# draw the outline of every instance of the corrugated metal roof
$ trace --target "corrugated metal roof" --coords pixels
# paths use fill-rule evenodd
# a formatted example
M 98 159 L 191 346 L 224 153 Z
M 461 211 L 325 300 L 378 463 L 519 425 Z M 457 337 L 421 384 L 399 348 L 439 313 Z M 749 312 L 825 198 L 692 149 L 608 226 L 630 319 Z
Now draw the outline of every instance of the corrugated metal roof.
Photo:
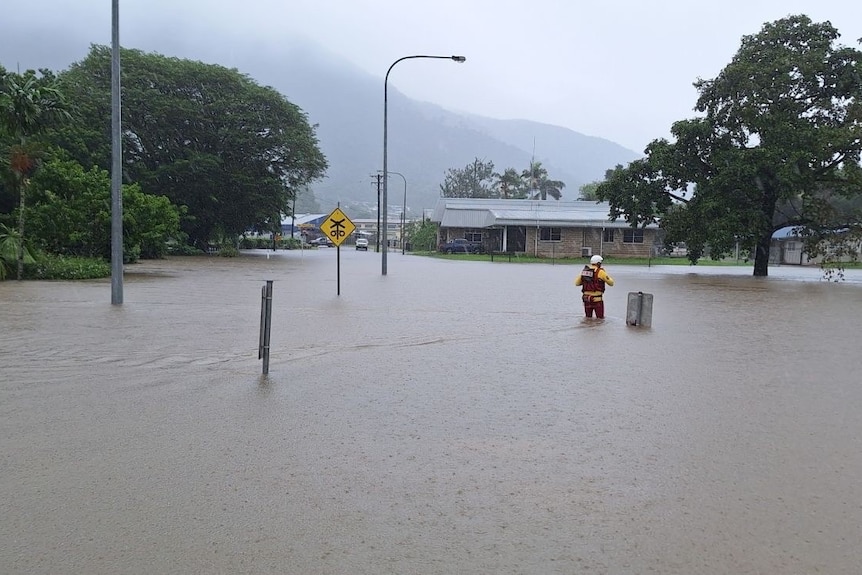
M 800 237 L 801 233 L 801 227 L 797 226 L 790 226 L 779 229 L 772 234 L 772 239 L 779 239 L 796 238 Z
M 442 218 L 441 226 L 445 227 L 468 228 L 485 228 L 495 225 L 494 215 L 489 210 L 461 209 L 451 209 L 444 212 Z
M 291 226 L 292 220 L 294 225 L 299 226 L 300 224 L 313 223 L 318 223 L 324 219 L 329 214 L 296 214 L 295 219 L 288 217 L 282 220 L 282 225 Z
M 609 218 L 610 206 L 608 202 L 539 200 L 513 200 L 462 198 L 440 198 L 434 209 L 431 219 L 444 227 L 483 228 L 506 225 L 536 225 L 560 227 L 586 226 L 612 228 L 626 228 L 631 226 L 623 219 L 611 222 Z M 658 225 L 652 224 L 647 227 L 654 228 Z

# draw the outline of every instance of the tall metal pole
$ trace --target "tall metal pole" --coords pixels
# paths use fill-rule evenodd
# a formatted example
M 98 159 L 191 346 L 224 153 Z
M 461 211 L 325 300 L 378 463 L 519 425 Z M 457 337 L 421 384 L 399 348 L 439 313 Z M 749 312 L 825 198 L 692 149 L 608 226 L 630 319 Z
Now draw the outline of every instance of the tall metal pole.
M 406 254 L 405 253 L 405 237 L 406 211 L 407 183 L 406 178 L 404 178 L 404 194 L 402 207 L 401 230 L 400 237 L 401 241 L 402 255 Z
M 121 187 L 122 177 L 121 118 L 120 63 L 119 21 L 119 0 L 112 0 L 112 124 L 112 161 L 111 176 L 112 198 L 112 226 L 111 241 L 112 277 L 111 304 L 118 305 L 123 304 L 123 238 L 122 215 L 122 192 Z
M 387 148 L 388 142 L 388 78 L 391 71 L 394 66 L 403 60 L 423 58 L 428 59 L 448 59 L 462 64 L 467 59 L 463 56 L 456 56 L 412 55 L 399 58 L 391 64 L 386 73 L 384 83 L 384 111 L 383 144 L 383 173 L 382 210 L 383 245 L 381 262 L 382 266 L 382 275 L 387 275 L 388 228 L 387 208 L 388 204 L 388 152 Z
M 294 188 L 294 192 L 291 211 L 291 242 L 295 236 L 295 216 L 296 198 L 297 192 Z
M 377 218 L 375 246 L 375 251 L 379 253 L 380 251 L 380 238 L 381 216 L 381 185 L 382 175 L 378 173 L 376 176 L 377 192 Z

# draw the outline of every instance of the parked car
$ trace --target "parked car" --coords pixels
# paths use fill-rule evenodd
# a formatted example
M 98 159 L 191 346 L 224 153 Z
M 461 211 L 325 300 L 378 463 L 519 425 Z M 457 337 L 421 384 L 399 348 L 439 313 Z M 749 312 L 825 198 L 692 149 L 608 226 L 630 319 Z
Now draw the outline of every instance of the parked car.
M 363 238 L 361 237 L 356 240 L 355 246 L 356 250 L 362 250 L 367 251 L 368 247 L 368 240 L 367 238 Z
M 685 243 L 681 242 L 672 245 L 672 246 L 665 246 L 665 252 L 668 256 L 673 257 L 685 257 L 689 254 Z
M 473 242 L 463 238 L 457 238 L 438 246 L 438 251 L 449 254 L 456 253 L 481 253 L 483 250 L 481 242 Z
M 308 242 L 310 246 L 311 245 L 322 247 L 334 247 L 335 244 L 326 236 L 322 236 L 317 238 L 313 239 Z

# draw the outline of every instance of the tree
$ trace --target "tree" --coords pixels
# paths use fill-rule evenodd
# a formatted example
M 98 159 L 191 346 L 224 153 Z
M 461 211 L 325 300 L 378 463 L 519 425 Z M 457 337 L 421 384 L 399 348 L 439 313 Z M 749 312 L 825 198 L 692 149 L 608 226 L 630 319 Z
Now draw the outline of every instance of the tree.
M 38 138 L 52 122 L 70 118 L 63 95 L 56 87 L 53 77 L 49 76 L 38 77 L 34 70 L 19 74 L 2 71 L 0 79 L 0 128 L 5 136 L 5 142 L 1 153 L 3 169 L 11 188 L 19 194 L 17 245 L 17 280 L 22 279 L 25 256 L 25 218 L 27 189 L 31 178 L 36 172 L 44 154 L 44 149 Z
M 586 201 L 598 201 L 597 190 L 602 181 L 594 181 L 583 185 L 579 189 L 579 197 L 578 199 Z M 607 177 L 610 170 L 606 174 L 606 178 Z
M 86 171 L 75 161 L 54 158 L 46 162 L 32 182 L 32 195 L 31 222 L 32 235 L 41 249 L 54 254 L 102 258 L 108 260 L 111 256 L 111 223 L 112 215 L 110 174 L 96 166 Z M 138 257 L 159 258 L 165 255 L 168 241 L 177 239 L 179 234 L 180 210 L 164 197 L 143 193 L 137 184 L 122 185 L 123 219 L 123 251 L 126 261 L 136 261 Z
M 250 228 L 272 229 L 290 209 L 295 190 L 322 176 L 328 164 L 319 149 L 314 126 L 310 126 L 304 113 L 272 88 L 259 86 L 247 76 L 224 67 L 123 49 L 123 137 L 124 177 L 139 184 L 146 193 L 164 196 L 188 211 L 181 225 L 192 243 L 203 248 L 214 236 L 235 236 Z M 110 160 L 109 150 L 103 145 L 105 135 L 110 134 L 110 48 L 93 46 L 88 56 L 60 76 L 63 83 L 80 103 L 83 128 L 65 138 L 73 154 L 90 154 L 91 162 L 108 169 Z
M 420 221 L 409 222 L 406 231 L 407 238 L 413 249 L 433 251 L 436 249 L 438 232 L 438 225 L 425 218 Z
M 699 94 L 695 109 L 704 116 L 674 123 L 671 130 L 675 141 L 655 140 L 646 149 L 647 157 L 626 167 L 618 166 L 597 189 L 598 198 L 610 201 L 612 218 L 623 216 L 634 226 L 660 220 L 668 242 L 686 241 L 693 264 L 708 248 L 713 259 L 728 255 L 735 246 L 754 251 L 754 276 L 768 276 L 769 247 L 773 233 L 784 226 L 799 226 L 807 231 L 808 250 L 835 241 L 836 233 L 862 235 L 860 214 L 838 209 L 835 198 L 852 198 L 862 193 L 862 175 L 859 164 L 862 145 L 862 52 L 836 44 L 839 34 L 829 23 L 815 23 L 802 14 L 765 24 L 758 34 L 744 37 L 734 58 L 714 80 L 699 80 L 694 84 Z
M 525 182 L 515 168 L 508 168 L 501 174 L 495 174 L 499 191 L 499 197 L 505 199 L 521 199 L 526 197 L 526 191 Z
M 4 280 L 12 266 L 13 262 L 16 262 L 22 252 L 21 257 L 24 263 L 31 263 L 35 261 L 29 251 L 16 231 L 0 223 L 0 280 Z
M 539 199 L 546 200 L 549 195 L 559 201 L 562 196 L 562 190 L 565 186 L 565 182 L 549 179 L 548 173 L 547 169 L 542 166 L 541 162 L 536 161 L 532 161 L 529 169 L 523 170 L 521 177 L 527 184 L 529 199 Z
M 495 175 L 493 162 L 488 162 L 475 158 L 473 162 L 462 169 L 448 169 L 443 182 L 440 186 L 442 197 L 463 198 L 486 198 L 497 197 L 497 192 L 494 188 Z

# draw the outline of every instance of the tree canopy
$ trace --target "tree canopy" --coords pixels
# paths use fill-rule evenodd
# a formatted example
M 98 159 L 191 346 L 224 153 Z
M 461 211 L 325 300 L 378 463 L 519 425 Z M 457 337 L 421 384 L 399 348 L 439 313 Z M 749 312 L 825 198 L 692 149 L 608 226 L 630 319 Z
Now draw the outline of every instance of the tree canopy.
M 486 161 L 475 158 L 473 162 L 462 169 L 448 169 L 441 187 L 441 193 L 443 197 L 464 198 L 486 198 L 497 197 L 493 187 L 495 179 L 494 162 Z
M 815 23 L 802 14 L 765 24 L 758 34 L 743 37 L 739 51 L 715 79 L 695 82 L 699 96 L 694 109 L 703 116 L 675 122 L 670 130 L 674 140 L 658 139 L 648 145 L 645 158 L 614 169 L 596 191 L 598 198 L 610 201 L 612 218 L 623 217 L 634 226 L 658 221 L 667 232 L 667 242 L 686 242 L 693 263 L 708 250 L 714 259 L 730 253 L 735 246 L 754 251 L 754 276 L 767 276 L 772 233 L 786 226 L 798 226 L 806 232 L 808 253 L 816 253 L 835 240 L 838 230 L 843 243 L 848 234 L 862 235 L 860 211 L 846 209 L 854 203 L 835 201 L 861 196 L 860 151 L 862 147 L 862 51 L 837 44 L 838 32 L 830 23 Z
M 561 189 L 565 187 L 565 182 L 550 179 L 546 168 L 538 161 L 532 161 L 530 167 L 519 173 L 515 168 L 507 168 L 501 173 L 494 172 L 494 162 L 476 159 L 462 169 L 449 169 L 440 187 L 442 197 L 474 198 L 535 199 L 547 200 L 548 196 L 558 200 L 562 197 Z
M 309 125 L 305 113 L 272 88 L 259 86 L 243 73 L 219 66 L 125 49 L 121 51 L 122 71 L 122 111 L 124 180 L 138 182 L 145 193 L 166 197 L 187 211 L 181 227 L 193 244 L 203 248 L 214 236 L 240 234 L 246 229 L 278 226 L 282 215 L 289 214 L 293 197 L 301 186 L 322 176 L 328 164 L 319 149 L 314 126 Z M 108 169 L 110 162 L 110 77 L 111 51 L 105 46 L 92 46 L 88 56 L 59 76 L 62 87 L 77 104 L 79 122 L 74 128 L 57 134 L 57 141 L 84 166 L 96 165 Z

